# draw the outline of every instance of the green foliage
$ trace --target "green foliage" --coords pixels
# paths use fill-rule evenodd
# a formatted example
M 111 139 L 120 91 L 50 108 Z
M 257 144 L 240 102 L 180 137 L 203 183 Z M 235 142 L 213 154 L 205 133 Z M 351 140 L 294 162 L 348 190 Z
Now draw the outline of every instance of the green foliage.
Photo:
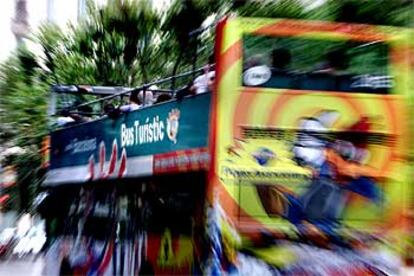
M 39 57 L 40 61 L 43 65 L 42 76 L 42 80 L 48 84 L 57 83 L 94 83 L 95 81 L 94 75 L 95 69 L 91 61 L 88 59 L 78 51 L 73 51 L 74 39 L 82 35 L 74 36 L 67 34 L 65 35 L 59 27 L 53 24 L 47 24 L 40 27 L 35 39 L 41 47 L 43 51 L 43 55 Z
M 27 56 L 22 57 L 19 49 L 17 58 L 13 58 L 3 65 L 0 72 L 1 76 L 0 88 L 2 92 L 2 98 L 1 107 L 4 111 L 2 122 L 9 126 L 14 134 L 19 134 L 14 137 L 16 145 L 20 146 L 31 145 L 40 142 L 42 136 L 46 134 L 46 114 L 47 104 L 46 104 L 48 85 L 38 79 L 40 72 L 34 64 L 34 60 L 30 60 Z M 38 127 L 34 128 L 35 124 Z
M 304 18 L 306 15 L 301 1 L 297 0 L 285 0 L 283 1 L 268 1 L 264 2 L 258 1 L 246 1 L 246 3 L 238 8 L 238 14 L 242 16 L 264 17 L 281 18 L 292 18 L 297 19 Z
M 13 164 L 17 170 L 17 174 L 18 184 L 14 186 L 8 187 L 5 192 L 11 196 L 5 208 L 10 210 L 17 209 L 26 212 L 31 211 L 31 207 L 33 199 L 36 195 L 43 180 L 44 172 L 41 168 L 41 159 L 38 153 L 37 145 L 25 146 L 25 152 L 20 155 L 11 157 L 9 162 Z
M 210 1 L 192 0 L 175 0 L 172 4 L 170 8 L 166 13 L 162 28 L 171 42 L 170 46 L 176 54 L 174 64 L 170 74 L 175 75 L 181 67 L 182 70 L 188 69 L 193 60 L 196 47 L 200 44 L 198 31 L 208 16 L 217 15 L 222 9 L 224 2 L 215 0 Z M 205 43 L 209 43 L 211 46 L 206 48 L 212 48 L 213 41 L 204 40 Z
M 40 80 L 41 72 L 33 55 L 24 48 L 18 50 L 14 56 L 4 63 L 0 70 L 0 89 L 2 97 L 0 104 L 0 108 L 2 111 L 1 121 L 2 127 L 0 144 L 7 146 L 20 146 L 24 151 L 22 155 L 10 156 L 4 161 L 2 165 L 8 165 L 12 164 L 17 168 L 18 174 L 18 186 L 10 187 L 7 192 L 11 195 L 10 204 L 12 209 L 28 209 L 31 198 L 29 191 L 35 192 L 42 178 L 43 173 L 39 170 L 40 166 L 39 145 L 43 136 L 47 134 L 46 114 L 47 106 L 46 104 L 48 85 Z
M 309 18 L 314 19 L 344 22 L 348 22 L 379 25 L 404 26 L 413 26 L 413 15 L 414 5 L 412 1 L 402 0 L 346 0 L 342 1 L 332 0 L 327 0 L 326 3 L 309 12 Z
M 414 8 L 414 3 L 410 0 L 327 0 L 321 5 L 310 10 L 303 6 L 303 2 L 298 0 L 266 1 L 244 0 L 235 0 L 235 9 L 239 15 L 244 16 L 284 18 L 309 19 L 329 21 L 348 22 L 379 25 L 404 26 L 413 26 L 414 20 L 413 12 Z

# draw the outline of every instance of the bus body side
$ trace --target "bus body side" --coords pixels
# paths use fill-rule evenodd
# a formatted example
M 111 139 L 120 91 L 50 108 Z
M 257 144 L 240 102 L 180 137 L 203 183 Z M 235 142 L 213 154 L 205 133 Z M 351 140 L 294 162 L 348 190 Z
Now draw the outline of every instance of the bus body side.
M 210 176 L 210 202 L 224 210 L 224 223 L 241 234 L 242 240 L 237 246 L 250 247 L 268 237 L 300 240 L 304 239 L 323 246 L 334 243 L 359 244 L 367 244 L 366 239 L 381 239 L 402 255 L 406 253 L 410 224 L 409 214 L 412 210 L 412 165 L 410 161 L 413 149 L 411 121 L 412 109 L 412 88 L 410 84 L 409 44 L 410 30 L 390 27 L 278 19 L 229 18 L 219 23 L 216 42 L 217 80 L 213 101 L 211 152 L 213 157 L 213 167 Z M 335 83 L 331 87 L 325 73 L 298 72 L 317 57 L 309 55 L 315 48 L 325 44 L 340 47 L 354 58 L 350 62 L 355 72 L 347 75 L 335 75 Z M 263 57 L 271 56 L 274 50 L 284 47 L 293 52 L 291 58 L 297 65 L 289 74 L 263 63 Z M 370 51 L 374 54 L 385 50 L 387 59 L 368 64 Z M 363 73 L 368 70 L 377 70 L 381 65 L 384 72 Z M 302 41 L 317 46 L 305 48 Z M 367 66 L 357 66 L 358 62 Z
M 210 92 L 176 101 L 168 101 L 122 114 L 113 118 L 106 116 L 97 120 L 66 127 L 53 131 L 50 136 L 50 165 L 43 185 L 51 190 L 55 197 L 50 202 L 54 205 L 47 207 L 65 231 L 54 233 L 59 237 L 51 248 L 60 248 L 62 239 L 69 248 L 75 247 L 75 239 L 64 236 L 79 230 L 70 228 L 71 222 L 82 220 L 82 234 L 94 241 L 105 241 L 105 253 L 108 257 L 92 261 L 107 269 L 104 273 L 122 274 L 124 269 L 136 269 L 133 273 L 163 275 L 187 275 L 200 273 L 201 243 L 203 231 L 203 208 L 206 173 L 209 165 L 208 144 L 208 128 L 210 104 Z M 52 254 L 46 254 L 46 270 L 60 267 L 62 259 L 56 259 L 52 249 Z M 95 266 L 89 260 L 81 270 L 89 273 Z M 60 251 L 62 257 L 72 257 L 73 250 Z M 85 205 L 94 206 L 92 211 L 82 211 Z M 120 210 L 114 214 L 107 211 L 114 209 Z M 117 231 L 101 232 L 107 229 L 118 229 Z M 99 208 L 103 209 L 102 214 L 94 211 Z M 114 246 L 115 240 L 119 240 L 118 245 Z M 95 225 L 86 229 L 85 225 Z M 72 213 L 79 209 L 81 213 Z M 58 217 L 54 211 L 57 207 Z M 82 205 L 83 200 L 88 204 Z M 77 262 L 73 268 L 77 269 Z

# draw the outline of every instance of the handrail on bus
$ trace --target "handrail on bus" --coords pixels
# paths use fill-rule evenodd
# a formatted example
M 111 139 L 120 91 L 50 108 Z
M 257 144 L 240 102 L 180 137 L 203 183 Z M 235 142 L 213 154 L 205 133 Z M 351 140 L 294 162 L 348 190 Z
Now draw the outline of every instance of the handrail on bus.
M 148 83 L 142 85 L 131 89 L 129 89 L 122 87 L 115 87 L 121 90 L 120 92 L 117 92 L 111 95 L 105 96 L 95 100 L 89 101 L 88 102 L 73 106 L 66 109 L 69 112 L 85 106 L 98 103 L 115 98 L 121 96 L 137 91 L 159 91 L 172 94 L 173 95 L 178 90 L 172 89 L 174 90 L 168 89 L 150 89 L 151 86 L 161 84 L 181 78 L 182 78 L 202 72 L 206 66 L 204 66 L 197 69 L 188 71 L 180 74 L 161 79 Z M 70 91 L 70 90 L 65 93 L 73 93 L 77 91 Z M 81 84 L 80 86 L 73 86 L 73 88 L 77 87 L 82 88 Z M 143 93 L 144 101 L 145 106 L 145 93 Z M 56 117 L 56 113 L 51 115 Z M 59 85 L 53 87 L 59 88 Z M 60 90 L 57 88 L 56 92 Z M 214 66 L 213 64 L 209 66 Z M 59 91 L 62 92 L 64 91 Z M 98 95 L 100 94 L 95 94 Z
M 193 80 L 195 79 L 195 74 L 202 72 L 205 66 L 197 69 L 195 67 L 197 62 L 198 50 L 198 44 L 196 42 L 195 55 L 192 66 L 192 70 L 176 75 L 145 84 L 142 85 L 142 86 L 131 89 L 124 87 L 120 86 L 110 87 L 102 86 L 98 86 L 88 87 L 93 89 L 97 88 L 102 91 L 93 93 L 91 94 L 99 95 L 112 94 L 108 91 L 104 91 L 107 89 L 112 89 L 121 90 L 121 91 L 104 97 L 74 106 L 65 109 L 69 112 L 78 108 L 101 102 L 131 93 L 135 91 L 143 90 L 143 104 L 145 107 L 145 99 L 146 95 L 145 91 L 150 91 L 168 93 L 174 96 L 174 94 L 177 90 L 175 88 L 175 80 L 181 78 L 186 77 L 191 75 Z M 61 85 L 57 84 L 57 85 L 52 86 L 52 92 L 73 93 L 79 92 L 79 88 L 84 88 L 88 85 Z M 207 26 L 202 26 L 189 32 L 188 35 L 189 38 L 196 38 L 205 31 L 216 26 L 218 21 L 213 22 Z M 149 89 L 151 86 L 161 84 L 170 81 L 172 84 L 171 89 Z M 59 88 L 65 87 L 64 86 L 73 88 L 73 91 L 63 90 L 59 91 Z M 215 64 L 209 64 L 207 65 L 214 68 Z M 50 114 L 49 116 L 57 116 L 56 111 L 54 114 Z

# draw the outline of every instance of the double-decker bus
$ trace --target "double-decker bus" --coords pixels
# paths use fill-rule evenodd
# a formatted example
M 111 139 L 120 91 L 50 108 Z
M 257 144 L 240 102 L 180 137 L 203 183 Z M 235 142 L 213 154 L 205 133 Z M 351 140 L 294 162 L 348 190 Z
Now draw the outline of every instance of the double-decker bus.
M 404 28 L 280 19 L 240 18 L 224 18 L 216 28 L 214 91 L 143 107 L 135 111 L 103 118 L 51 132 L 50 166 L 45 185 L 54 189 L 58 187 L 77 187 L 81 196 L 74 197 L 72 206 L 66 213 L 70 215 L 54 250 L 63 251 L 69 267 L 105 273 L 125 274 L 188 274 L 253 273 L 298 275 L 337 275 L 394 274 L 399 272 L 403 259 L 409 255 L 412 230 L 413 191 L 412 82 L 412 31 Z M 83 246 L 90 249 L 89 263 L 76 266 L 70 258 Z M 129 94 L 136 90 L 147 90 L 155 82 L 134 90 L 116 89 L 102 100 Z M 82 240 L 83 236 L 100 240 L 100 247 Z M 102 230 L 95 234 L 92 226 L 100 223 Z
M 51 275 L 79 273 L 104 275 L 193 274 L 199 274 L 200 265 L 198 245 L 202 244 L 203 222 L 203 205 L 207 178 L 206 174 L 210 159 L 207 148 L 211 93 L 206 93 L 179 100 L 168 100 L 169 89 L 164 89 L 146 84 L 139 88 L 56 85 L 51 90 L 52 103 L 49 111 L 53 118 L 51 126 L 55 129 L 50 133 L 50 156 L 48 172 L 44 184 L 50 192 L 49 201 L 42 206 L 43 212 L 50 222 L 49 232 L 54 240 L 46 257 L 45 275 Z M 141 98 L 142 105 L 135 111 L 122 112 L 114 107 L 132 96 Z M 167 101 L 161 103 L 145 100 L 150 95 L 160 100 L 163 96 Z M 167 78 L 151 84 L 169 84 L 173 78 Z M 175 77 L 177 83 L 182 77 L 193 76 L 194 71 Z

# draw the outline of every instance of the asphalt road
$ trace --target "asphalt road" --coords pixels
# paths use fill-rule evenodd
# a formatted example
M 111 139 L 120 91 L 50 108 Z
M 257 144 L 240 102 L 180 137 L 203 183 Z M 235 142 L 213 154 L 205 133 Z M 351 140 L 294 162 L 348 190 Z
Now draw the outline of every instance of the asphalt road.
M 0 261 L 0 275 L 9 276 L 7 275 L 16 276 L 39 276 L 43 275 L 42 272 L 44 262 L 42 258 L 40 257 L 35 260 L 29 257 L 30 258 L 23 259 L 4 261 Z M 414 268 L 404 268 L 401 275 L 406 276 L 414 275 Z
M 42 275 L 43 263 L 43 259 L 40 257 L 35 260 L 33 258 L 27 257 L 29 258 L 14 260 L 8 260 L 6 261 L 0 260 L 0 275 L 9 276 L 7 275 L 14 276 L 38 276 Z

